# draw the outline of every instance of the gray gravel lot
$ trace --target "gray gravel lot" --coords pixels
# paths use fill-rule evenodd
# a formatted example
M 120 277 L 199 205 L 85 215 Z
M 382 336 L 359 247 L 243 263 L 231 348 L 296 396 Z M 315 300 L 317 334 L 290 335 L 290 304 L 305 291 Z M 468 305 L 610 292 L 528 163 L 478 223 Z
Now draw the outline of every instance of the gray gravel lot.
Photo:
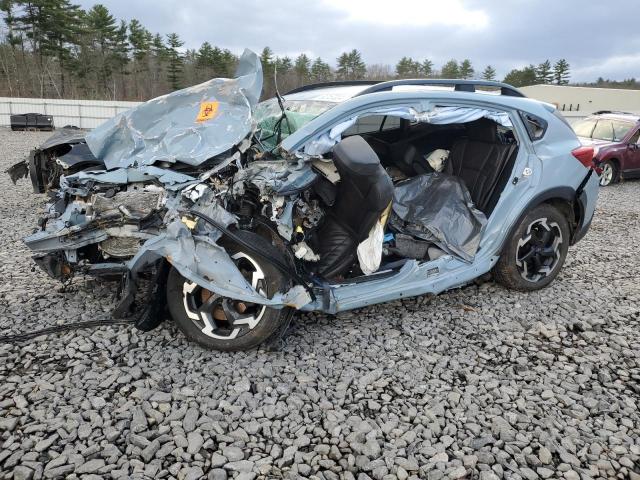
M 508 291 L 492 283 L 474 285 L 433 298 L 423 297 L 380 305 L 333 317 L 322 315 L 298 315 L 282 351 L 227 354 L 205 351 L 186 341 L 169 321 L 146 335 L 127 327 L 106 327 L 43 337 L 22 345 L 0 345 L 0 478 L 114 478 L 243 479 L 266 478 L 356 479 L 457 478 L 564 479 L 640 478 L 640 180 L 602 189 L 596 218 L 587 237 L 572 249 L 560 277 L 549 288 L 529 295 Z M 66 290 L 35 267 L 20 239 L 33 227 L 43 196 L 32 195 L 27 180 L 14 187 L 4 173 L 0 177 L 0 336 L 80 320 L 107 318 L 114 303 L 115 286 L 77 278 Z M 0 132 L 0 170 L 19 160 L 49 134 Z

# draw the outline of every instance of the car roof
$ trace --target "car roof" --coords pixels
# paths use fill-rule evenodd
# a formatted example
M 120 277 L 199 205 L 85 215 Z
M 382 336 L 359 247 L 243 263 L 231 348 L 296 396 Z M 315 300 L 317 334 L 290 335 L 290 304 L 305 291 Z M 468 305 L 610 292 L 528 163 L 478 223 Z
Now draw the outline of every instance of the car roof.
M 418 79 L 402 79 L 387 81 L 372 81 L 364 80 L 328 82 L 306 85 L 285 93 L 284 98 L 288 100 L 321 101 L 336 103 L 340 103 L 357 96 L 381 92 L 412 92 L 453 91 L 457 93 L 479 93 L 484 95 L 489 94 L 496 96 L 527 98 L 524 94 L 511 85 L 499 82 L 481 80 L 420 78 Z
M 528 98 L 514 87 L 500 82 L 476 80 L 432 79 L 403 79 L 383 82 L 371 81 L 342 81 L 321 83 L 303 86 L 284 94 L 285 100 L 323 101 L 338 104 L 353 103 L 356 99 L 360 99 L 359 103 L 367 103 L 366 97 L 373 101 L 381 98 L 408 97 L 407 95 L 429 99 L 436 99 L 445 97 L 481 101 L 508 108 L 513 108 L 540 115 L 542 111 L 548 114 L 552 113 L 557 109 L 554 105 Z
M 388 103 L 397 105 L 407 102 L 414 104 L 419 103 L 423 106 L 443 104 L 452 104 L 492 107 L 498 110 L 513 110 L 522 111 L 549 120 L 557 109 L 552 105 L 529 98 L 505 95 L 490 95 L 465 91 L 459 91 L 436 89 L 427 90 L 391 91 L 387 90 L 368 93 L 357 95 L 337 104 L 332 108 L 310 121 L 283 140 L 281 147 L 286 151 L 294 151 L 306 138 L 314 135 L 327 125 L 370 105 Z

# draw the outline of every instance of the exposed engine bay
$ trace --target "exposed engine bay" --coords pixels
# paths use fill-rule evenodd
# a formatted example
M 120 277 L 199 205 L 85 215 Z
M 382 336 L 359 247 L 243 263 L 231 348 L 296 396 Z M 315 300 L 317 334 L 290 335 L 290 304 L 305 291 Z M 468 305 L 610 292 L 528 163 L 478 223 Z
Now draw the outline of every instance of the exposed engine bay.
M 283 137 L 294 131 L 295 112 L 275 111 L 266 119 L 254 119 L 253 111 L 261 88 L 261 70 L 255 54 L 245 52 L 237 79 L 218 79 L 148 102 L 113 119 L 88 134 L 77 130 L 62 130 L 9 172 L 14 180 L 29 173 L 36 193 L 47 193 L 50 199 L 36 231 L 25 239 L 37 263 L 51 276 L 63 280 L 80 273 L 122 280 L 120 302 L 114 315 L 127 315 L 132 311 L 142 278 L 161 285 L 171 268 L 183 278 L 183 292 L 201 291 L 196 298 L 184 296 L 185 314 L 200 318 L 204 305 L 215 305 L 201 328 L 213 333 L 215 320 L 257 325 L 264 307 L 324 308 L 328 312 L 339 310 L 332 296 L 332 286 L 358 283 L 374 277 L 382 278 L 428 261 L 453 257 L 466 262 L 473 262 L 487 218 L 508 178 L 518 147 L 511 131 L 482 111 L 466 122 L 419 123 L 404 111 L 385 113 L 384 118 L 395 118 L 398 127 L 359 132 L 357 118 L 344 125 L 338 135 L 319 137 L 301 151 L 289 152 L 276 148 Z M 165 292 L 153 287 L 148 315 L 139 322 L 142 329 L 152 328 Z M 280 288 L 270 287 L 266 281 L 265 262 L 284 279 Z M 485 164 L 474 172 L 467 160 L 471 150 L 474 156 L 485 155 Z M 454 114 L 445 108 L 441 116 Z M 250 318 L 244 313 L 256 309 Z

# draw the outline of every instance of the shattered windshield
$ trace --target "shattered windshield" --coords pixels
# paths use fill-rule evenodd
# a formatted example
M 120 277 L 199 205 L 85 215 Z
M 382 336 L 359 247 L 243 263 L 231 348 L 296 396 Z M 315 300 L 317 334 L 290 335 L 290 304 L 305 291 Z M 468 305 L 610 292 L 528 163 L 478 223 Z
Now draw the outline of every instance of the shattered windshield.
M 317 100 L 284 100 L 284 104 L 286 113 L 286 119 L 282 119 L 282 113 L 277 98 L 273 98 L 262 102 L 257 105 L 254 115 L 258 128 L 257 137 L 265 150 L 271 150 L 282 140 L 318 116 L 336 105 L 336 103 L 327 101 Z M 278 131 L 281 137 L 278 140 Z

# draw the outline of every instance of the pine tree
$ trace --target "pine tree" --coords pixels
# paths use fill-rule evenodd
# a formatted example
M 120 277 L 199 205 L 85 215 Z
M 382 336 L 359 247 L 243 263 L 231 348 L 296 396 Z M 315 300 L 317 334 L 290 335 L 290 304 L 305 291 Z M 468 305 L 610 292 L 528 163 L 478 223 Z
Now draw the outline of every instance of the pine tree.
M 548 84 L 553 83 L 554 75 L 550 61 L 548 59 L 543 62 L 539 64 L 536 70 L 537 78 L 539 83 Z
M 332 79 L 332 74 L 330 66 L 319 57 L 314 60 L 314 61 L 311 67 L 310 75 L 312 80 L 316 82 L 323 82 L 328 81 Z
M 171 33 L 167 35 L 168 73 L 168 80 L 170 88 L 174 91 L 180 89 L 181 85 L 183 69 L 183 58 L 179 50 L 184 44 L 176 33 Z
M 465 59 L 461 62 L 459 72 L 459 77 L 463 79 L 468 79 L 473 78 L 475 72 L 469 59 Z
M 308 82 L 310 74 L 311 61 L 307 55 L 302 52 L 296 59 L 294 65 L 294 70 L 296 74 L 298 85 L 306 84 Z
M 168 51 L 163 39 L 160 34 L 154 34 L 150 49 L 153 56 L 158 60 L 162 62 L 168 60 Z
M 361 54 L 358 50 L 354 49 L 349 53 L 350 59 L 351 69 L 352 75 L 354 79 L 362 79 L 366 74 L 366 65 L 362 58 Z
M 420 76 L 422 68 L 421 64 L 410 57 L 403 57 L 398 63 L 395 68 L 396 74 L 399 78 L 415 78 Z
M 349 73 L 349 55 L 347 52 L 343 52 L 337 59 L 337 66 L 336 75 L 338 79 L 343 80 L 347 80 Z
M 153 38 L 150 32 L 136 19 L 132 19 L 128 24 L 129 32 L 128 39 L 131 47 L 131 51 L 133 59 L 133 63 L 132 68 L 134 85 L 137 99 L 143 99 L 141 84 L 138 80 L 140 73 L 146 71 L 147 57 L 149 53 L 150 45 Z
M 566 85 L 569 83 L 570 73 L 570 66 L 568 62 L 564 59 L 559 59 L 554 65 L 553 76 L 554 80 L 557 85 Z
M 44 16 L 45 20 L 41 34 L 40 47 L 41 54 L 56 58 L 59 70 L 60 78 L 59 84 L 52 77 L 51 72 L 47 72 L 52 85 L 55 89 L 57 94 L 61 98 L 65 97 L 67 82 L 67 72 L 74 70 L 74 58 L 72 49 L 78 46 L 78 39 L 84 31 L 81 21 L 81 11 L 78 6 L 70 4 L 68 0 L 46 0 L 47 10 Z
M 358 50 L 354 49 L 350 52 L 343 52 L 337 60 L 338 65 L 337 76 L 342 80 L 352 80 L 365 78 L 366 70 L 366 65 L 362 59 L 361 53 Z
M 261 53 L 260 58 L 262 64 L 263 72 L 267 72 L 273 74 L 272 64 L 273 62 L 273 52 L 270 47 L 267 46 L 263 48 Z
M 97 74 L 99 84 L 103 91 L 107 92 L 114 69 L 118 68 L 119 64 L 119 58 L 113 55 L 113 52 L 117 41 L 118 27 L 115 19 L 103 5 L 99 4 L 91 8 L 84 16 L 84 20 L 90 42 L 91 50 L 95 52 L 91 67 Z
M 487 65 L 483 72 L 482 73 L 482 79 L 484 80 L 491 81 L 495 80 L 496 76 L 496 71 L 491 65 Z
M 455 79 L 460 77 L 460 71 L 458 63 L 455 59 L 451 59 L 444 65 L 441 70 L 441 74 L 442 78 L 449 79 Z
M 21 35 L 17 34 L 15 30 L 16 26 L 16 20 L 14 8 L 16 2 L 9 0 L 0 0 L 0 13 L 2 13 L 3 21 L 7 28 L 7 32 L 5 36 L 7 42 L 11 47 L 12 49 L 21 44 Z
M 214 63 L 214 50 L 211 44 L 206 40 L 201 46 L 197 53 L 196 58 L 197 67 L 203 69 L 213 69 Z
M 167 64 L 169 57 L 169 51 L 161 34 L 157 33 L 152 36 L 149 48 L 148 61 L 149 69 L 148 77 L 150 81 L 149 90 L 149 96 L 154 97 L 168 92 L 167 73 Z
M 129 24 L 129 40 L 133 57 L 133 59 L 141 63 L 149 52 L 150 44 L 153 39 L 150 32 L 145 28 L 142 25 L 137 19 L 132 19 Z
M 521 69 L 514 69 L 509 72 L 505 77 L 503 81 L 508 84 L 518 87 L 533 85 L 536 83 L 537 79 L 536 67 L 534 65 L 530 65 Z
M 293 69 L 293 65 L 292 60 L 286 56 L 281 58 L 277 57 L 275 61 L 275 65 L 277 69 L 278 75 L 284 76 L 288 73 Z
M 434 72 L 433 71 L 433 62 L 427 59 L 425 59 L 422 63 L 420 68 L 421 74 L 425 77 L 429 77 L 433 76 Z

